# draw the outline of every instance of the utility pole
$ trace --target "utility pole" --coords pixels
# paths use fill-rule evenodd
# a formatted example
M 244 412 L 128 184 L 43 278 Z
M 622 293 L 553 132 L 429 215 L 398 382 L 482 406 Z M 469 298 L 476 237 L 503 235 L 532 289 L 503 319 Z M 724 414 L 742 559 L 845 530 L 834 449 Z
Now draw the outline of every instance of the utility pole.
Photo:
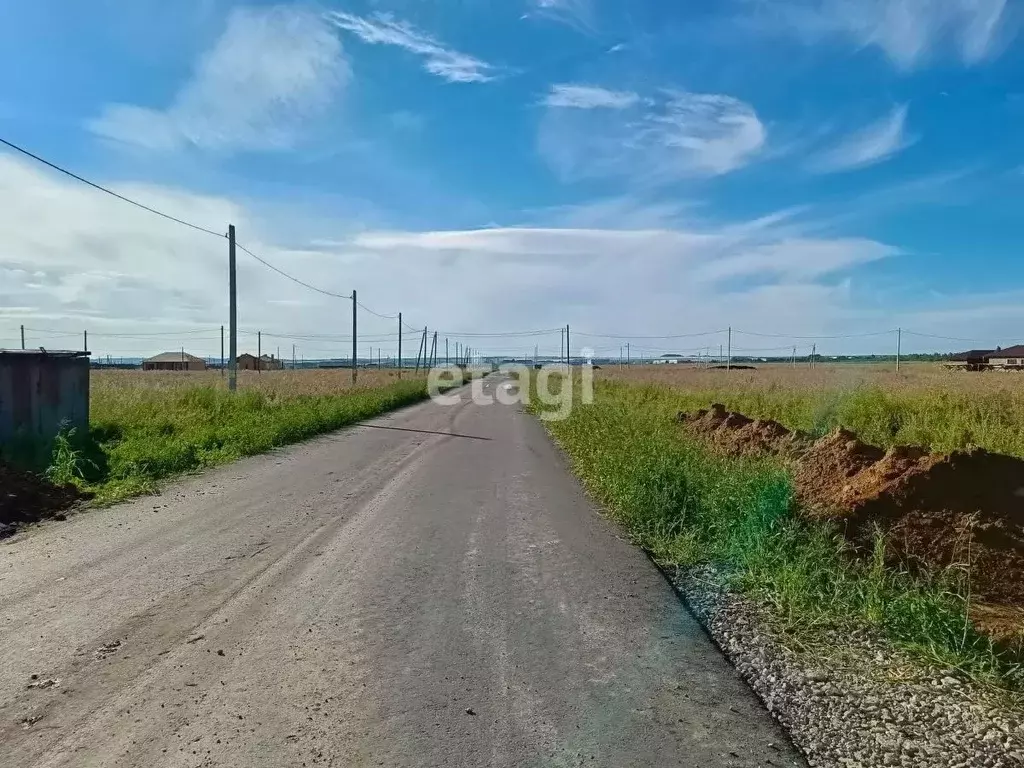
M 381 362 L 381 349 L 379 346 L 377 351 L 378 365 L 378 369 L 379 371 L 382 367 Z
M 357 379 L 357 291 L 353 288 L 352 297 L 352 374 L 351 379 L 353 387 L 356 385 Z
M 626 365 L 628 368 L 631 364 L 630 348 L 630 344 L 628 341 L 625 346 L 626 346 Z
M 796 363 L 796 350 L 797 352 L 796 346 L 793 347 L 792 356 L 792 366 L 795 367 Z
M 446 336 L 445 340 L 446 360 L 446 366 L 450 365 L 449 350 L 449 340 Z
M 23 323 L 20 327 L 21 345 L 21 349 L 24 350 L 25 348 L 25 329 Z
M 292 356 L 292 369 L 295 370 L 296 366 L 296 347 L 294 343 L 293 345 Z
M 261 331 L 258 331 L 258 350 L 256 358 L 256 369 L 258 373 L 261 373 Z
M 83 330 L 83 351 L 88 352 L 88 334 L 87 330 Z
M 225 326 L 221 325 L 220 332 L 220 366 L 221 378 L 225 377 L 224 376 L 224 327 Z
M 236 250 L 235 229 L 234 225 L 229 225 L 228 231 L 229 247 L 229 358 L 228 362 L 229 370 L 229 391 L 236 392 L 237 382 L 237 303 L 236 280 Z
M 568 323 L 565 330 L 566 338 L 566 362 L 567 366 L 571 368 L 571 360 L 570 337 L 570 327 Z
M 418 349 L 415 369 L 418 373 L 420 366 L 420 360 L 425 340 L 425 334 L 420 336 L 420 344 Z
M 731 370 L 731 340 L 732 332 L 731 325 L 728 329 L 728 353 L 726 367 L 727 365 L 727 370 Z
M 724 362 L 724 355 L 723 346 L 724 345 L 720 344 L 720 349 L 719 362 L 720 364 Z
M 402 344 L 403 330 L 402 313 L 398 312 L 398 323 L 399 327 L 398 336 L 398 378 L 401 379 L 402 371 Z
M 896 368 L 897 374 L 900 370 L 901 354 L 901 343 L 902 329 L 898 327 L 897 332 L 897 347 L 896 364 Z
M 809 367 L 813 369 L 815 364 L 816 348 L 816 342 L 812 346 L 811 356 L 809 360 Z

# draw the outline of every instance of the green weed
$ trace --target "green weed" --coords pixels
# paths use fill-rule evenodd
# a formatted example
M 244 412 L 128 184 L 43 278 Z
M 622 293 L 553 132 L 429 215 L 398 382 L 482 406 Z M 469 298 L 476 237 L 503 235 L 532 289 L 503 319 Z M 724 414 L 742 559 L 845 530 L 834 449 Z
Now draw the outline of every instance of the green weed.
M 955 579 L 942 574 L 928 581 L 885 566 L 883 541 L 878 541 L 873 555 L 866 563 L 850 557 L 843 538 L 828 525 L 807 522 L 793 514 L 791 482 L 784 468 L 769 459 L 725 458 L 684 437 L 673 417 L 679 408 L 680 393 L 663 389 L 598 382 L 593 406 L 576 405 L 568 419 L 546 424 L 586 487 L 657 561 L 667 565 L 717 564 L 727 570 L 734 587 L 767 605 L 785 631 L 812 637 L 816 629 L 872 626 L 882 631 L 898 646 L 981 679 L 1024 690 L 1024 671 L 1018 658 L 997 650 L 989 639 L 974 631 L 966 619 L 967 601 Z M 814 414 L 795 406 L 791 412 L 809 420 Z M 757 412 L 746 402 L 744 411 Z

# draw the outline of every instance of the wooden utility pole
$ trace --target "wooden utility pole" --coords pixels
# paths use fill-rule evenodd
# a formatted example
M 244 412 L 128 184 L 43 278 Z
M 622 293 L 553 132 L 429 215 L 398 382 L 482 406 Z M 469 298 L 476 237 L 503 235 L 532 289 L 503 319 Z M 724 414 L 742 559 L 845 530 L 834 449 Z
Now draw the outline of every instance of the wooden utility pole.
M 220 370 L 221 376 L 223 379 L 225 373 L 224 368 L 224 327 L 225 326 L 221 325 L 220 332 Z
M 398 334 L 398 378 L 401 379 L 402 371 L 402 346 L 403 330 L 402 313 L 398 312 L 398 327 L 399 325 Z
M 258 350 L 256 358 L 256 369 L 258 373 L 261 373 L 261 331 L 258 331 Z
M 631 365 L 630 350 L 630 344 L 628 341 L 625 346 L 626 346 L 626 364 L 628 368 Z
M 566 362 L 567 366 L 571 367 L 570 335 L 570 327 L 568 323 L 565 328 L 566 346 Z
M 88 333 L 86 329 L 83 333 L 83 351 L 88 352 Z
M 728 329 L 728 341 L 727 356 L 727 360 L 726 364 L 727 370 L 731 370 L 731 340 L 732 332 L 731 325 Z
M 20 325 L 21 347 L 23 351 L 25 348 L 25 330 L 24 325 Z
M 353 387 L 356 385 L 357 379 L 357 291 L 353 288 L 352 297 L 352 374 L 351 379 Z
M 237 298 L 236 275 L 236 250 L 235 229 L 234 225 L 229 225 L 228 231 L 229 247 L 229 358 L 228 362 L 229 372 L 229 379 L 228 383 L 229 391 L 236 392 L 237 384 Z
M 897 345 L 896 364 L 896 368 L 897 374 L 900 370 L 901 356 L 901 343 L 902 329 L 898 327 L 897 332 Z

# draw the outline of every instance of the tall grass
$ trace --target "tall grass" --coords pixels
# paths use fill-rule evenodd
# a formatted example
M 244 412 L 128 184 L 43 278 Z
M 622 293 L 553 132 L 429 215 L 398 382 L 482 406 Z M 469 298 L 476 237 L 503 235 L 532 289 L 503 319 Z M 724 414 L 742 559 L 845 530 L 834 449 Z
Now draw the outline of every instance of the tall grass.
M 1024 458 L 1024 376 L 1013 373 L 950 373 L 935 366 L 921 364 L 899 374 L 866 366 L 840 366 L 813 370 L 772 365 L 756 371 L 708 371 L 664 366 L 602 371 L 603 379 L 618 386 L 642 386 L 670 392 L 677 410 L 696 410 L 716 401 L 752 417 L 774 419 L 788 427 L 819 435 L 839 426 L 853 430 L 865 441 L 885 447 L 900 444 L 926 445 L 939 452 L 978 447 Z
M 874 558 L 863 564 L 847 556 L 841 536 L 827 525 L 806 522 L 792 514 L 792 488 L 786 470 L 768 459 L 739 459 L 720 456 L 685 438 L 673 419 L 679 405 L 678 394 L 664 389 L 597 382 L 594 405 L 576 405 L 568 419 L 547 424 L 585 486 L 656 560 L 669 566 L 714 563 L 728 572 L 733 586 L 769 606 L 783 629 L 809 637 L 822 625 L 834 628 L 877 627 L 901 646 L 944 665 L 959 668 L 973 676 L 1024 690 L 1024 676 L 1018 659 L 996 649 L 990 640 L 974 631 L 967 619 L 967 603 L 952 583 L 920 581 L 885 566 L 880 545 Z
M 220 387 L 205 385 L 182 386 L 177 380 L 164 386 L 162 376 L 147 380 L 147 374 L 136 374 L 106 382 L 92 391 L 89 439 L 78 440 L 73 451 L 59 442 L 51 471 L 95 494 L 98 503 L 108 503 L 155 490 L 161 480 L 252 455 L 328 432 L 426 398 L 425 380 L 379 381 L 374 388 L 333 388 L 320 383 L 301 394 L 288 394 L 286 390 L 265 387 L 243 390 L 233 395 Z

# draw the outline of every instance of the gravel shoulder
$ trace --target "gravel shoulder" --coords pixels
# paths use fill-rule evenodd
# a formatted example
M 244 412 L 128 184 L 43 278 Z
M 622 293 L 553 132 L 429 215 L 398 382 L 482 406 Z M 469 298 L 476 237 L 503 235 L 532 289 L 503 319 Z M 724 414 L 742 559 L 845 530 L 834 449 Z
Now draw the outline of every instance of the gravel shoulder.
M 864 766 L 904 766 L 918 768 L 1008 768 L 1024 766 L 1024 711 L 1003 692 L 991 690 L 959 677 L 955 671 L 928 666 L 896 649 L 877 636 L 823 631 L 810 645 L 799 646 L 776 631 L 765 610 L 744 597 L 728 592 L 722 575 L 709 567 L 671 573 L 673 582 L 724 653 L 787 731 L 813 768 L 850 768 Z

